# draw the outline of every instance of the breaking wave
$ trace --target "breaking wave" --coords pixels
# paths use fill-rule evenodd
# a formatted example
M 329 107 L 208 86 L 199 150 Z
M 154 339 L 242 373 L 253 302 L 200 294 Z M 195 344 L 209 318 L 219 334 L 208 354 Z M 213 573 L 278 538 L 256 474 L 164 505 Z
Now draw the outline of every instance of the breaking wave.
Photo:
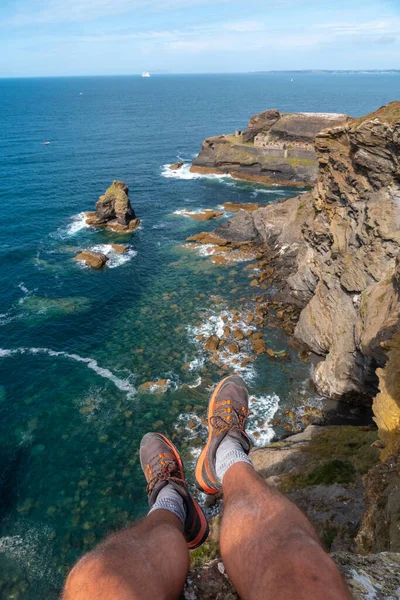
M 51 234 L 51 237 L 62 240 L 74 235 L 83 229 L 89 228 L 86 222 L 86 212 L 82 212 L 70 218 L 70 223 L 65 227 L 60 227 L 55 233 Z
M 100 376 L 110 381 L 120 390 L 127 393 L 128 397 L 133 397 L 136 393 L 136 389 L 128 379 L 121 379 L 115 375 L 108 369 L 100 366 L 96 360 L 92 358 L 81 357 L 80 355 L 67 353 L 62 351 L 56 351 L 46 348 L 25 348 L 23 347 L 15 349 L 4 349 L 0 348 L 0 358 L 5 358 L 17 355 L 22 355 L 26 354 L 33 355 L 46 355 L 52 357 L 61 357 L 76 361 L 77 362 L 86 364 L 88 368 L 95 372 Z
M 272 441 L 274 434 L 274 430 L 270 424 L 279 407 L 280 399 L 278 395 L 274 393 L 273 394 L 264 396 L 252 396 L 249 403 L 250 413 L 246 429 L 252 438 L 256 446 L 264 446 Z
M 176 170 L 171 170 L 169 167 L 172 165 L 168 164 L 163 165 L 161 175 L 166 178 L 180 179 L 184 180 L 203 179 L 214 179 L 221 180 L 232 179 L 231 175 L 227 174 L 210 174 L 194 173 L 190 172 L 191 163 L 185 163 L 182 167 Z
M 109 259 L 106 265 L 110 268 L 115 268 L 120 266 L 124 264 L 129 261 L 137 255 L 137 251 L 130 248 L 123 253 L 119 254 L 114 250 L 110 244 L 100 244 L 90 248 L 90 250 L 96 252 L 100 252 L 106 255 Z

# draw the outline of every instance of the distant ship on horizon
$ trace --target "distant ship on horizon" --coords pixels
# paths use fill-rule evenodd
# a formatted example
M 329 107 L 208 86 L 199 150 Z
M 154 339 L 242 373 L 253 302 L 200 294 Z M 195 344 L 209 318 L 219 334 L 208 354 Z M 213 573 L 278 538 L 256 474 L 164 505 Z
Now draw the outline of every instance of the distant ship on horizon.
M 150 73 L 147 71 L 143 71 L 142 73 L 142 77 L 144 78 L 148 78 L 150 77 Z

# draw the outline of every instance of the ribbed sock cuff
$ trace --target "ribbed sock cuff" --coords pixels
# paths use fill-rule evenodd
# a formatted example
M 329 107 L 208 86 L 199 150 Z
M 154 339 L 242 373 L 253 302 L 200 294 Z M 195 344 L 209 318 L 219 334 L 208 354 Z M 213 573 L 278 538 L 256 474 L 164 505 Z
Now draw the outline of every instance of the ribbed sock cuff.
M 232 438 L 228 434 L 218 448 L 216 455 L 216 461 L 215 465 L 217 477 L 222 481 L 225 474 L 230 467 L 239 462 L 243 462 L 250 465 L 252 464 L 249 458 L 238 441 Z
M 169 484 L 160 491 L 155 502 L 153 506 L 150 510 L 148 514 L 160 509 L 167 510 L 172 513 L 180 519 L 184 525 L 186 518 L 186 508 L 185 503 L 181 495 Z

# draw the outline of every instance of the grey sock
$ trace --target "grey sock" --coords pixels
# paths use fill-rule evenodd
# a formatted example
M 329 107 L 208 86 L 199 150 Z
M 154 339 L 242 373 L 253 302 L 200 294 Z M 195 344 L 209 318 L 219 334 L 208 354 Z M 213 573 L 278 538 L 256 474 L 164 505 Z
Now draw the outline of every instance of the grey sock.
M 169 511 L 178 517 L 184 525 L 186 518 L 186 506 L 184 501 L 181 495 L 168 483 L 158 494 L 155 502 L 153 506 L 150 510 L 148 514 L 158 509 L 163 509 Z
M 252 464 L 249 458 L 238 441 L 230 436 L 228 434 L 219 446 L 216 453 L 216 461 L 215 465 L 217 477 L 222 481 L 227 470 L 234 464 L 238 462 L 244 462 L 251 465 Z

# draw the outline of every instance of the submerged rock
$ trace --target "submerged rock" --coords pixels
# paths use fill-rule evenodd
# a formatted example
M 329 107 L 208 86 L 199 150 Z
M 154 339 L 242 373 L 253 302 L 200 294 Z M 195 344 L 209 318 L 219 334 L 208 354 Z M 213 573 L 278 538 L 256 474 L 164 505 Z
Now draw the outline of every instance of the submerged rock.
M 105 194 L 98 199 L 95 212 L 87 212 L 87 224 L 96 227 L 105 227 L 117 232 L 126 232 L 133 231 L 140 225 L 140 220 L 137 218 L 131 205 L 128 193 L 128 187 L 123 181 L 115 180 L 107 190 Z
M 180 169 L 184 164 L 184 162 L 179 161 L 175 163 L 170 165 L 169 168 L 170 170 L 175 171 Z
M 99 269 L 103 267 L 107 262 L 109 260 L 107 256 L 102 253 L 86 250 L 81 252 L 76 255 L 76 260 L 84 262 L 86 265 L 95 269 Z
M 218 336 L 214 335 L 211 335 L 206 341 L 204 347 L 205 350 L 209 351 L 213 351 L 217 350 L 220 345 L 220 340 Z
M 166 391 L 169 385 L 169 380 L 167 379 L 160 379 L 162 380 L 153 381 L 149 381 L 142 384 L 138 387 L 139 392 L 140 391 L 155 392 L 162 392 Z
M 111 244 L 112 249 L 118 254 L 122 254 L 126 252 L 128 250 L 128 246 L 119 244 Z
M 180 214 L 191 218 L 200 221 L 204 221 L 221 218 L 224 214 L 223 212 L 211 209 L 205 209 L 200 212 L 195 212 L 188 210 L 181 211 Z

